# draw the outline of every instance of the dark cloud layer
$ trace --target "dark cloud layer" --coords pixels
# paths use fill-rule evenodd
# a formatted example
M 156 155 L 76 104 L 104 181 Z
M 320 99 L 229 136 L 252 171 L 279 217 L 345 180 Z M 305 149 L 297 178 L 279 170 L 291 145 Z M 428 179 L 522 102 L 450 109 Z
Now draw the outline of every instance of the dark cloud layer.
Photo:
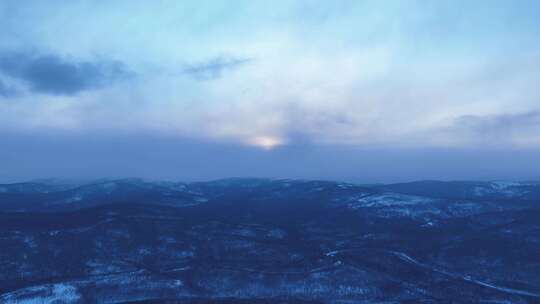
M 487 115 L 482 116 L 478 115 L 467 115 L 457 118 L 454 122 L 454 126 L 474 134 L 485 136 L 497 136 L 508 135 L 517 132 L 525 132 L 536 128 L 540 128 L 540 111 L 535 111 L 513 114 Z
M 40 55 L 27 52 L 5 52 L 0 54 L 0 72 L 4 75 L 15 79 L 24 81 L 32 92 L 59 95 L 73 95 L 82 91 L 99 88 L 108 85 L 117 80 L 126 78 L 130 75 L 123 63 L 116 61 L 97 61 L 93 62 L 87 61 L 76 61 L 51 54 L 45 55 Z
M 16 89 L 6 84 L 0 80 L 0 97 L 7 97 L 5 98 L 16 96 L 18 93 Z
M 217 57 L 207 61 L 187 66 L 184 70 L 184 73 L 190 75 L 197 80 L 211 80 L 216 79 L 222 77 L 224 72 L 238 68 L 250 62 L 253 59 L 243 58 L 235 58 L 221 57 Z

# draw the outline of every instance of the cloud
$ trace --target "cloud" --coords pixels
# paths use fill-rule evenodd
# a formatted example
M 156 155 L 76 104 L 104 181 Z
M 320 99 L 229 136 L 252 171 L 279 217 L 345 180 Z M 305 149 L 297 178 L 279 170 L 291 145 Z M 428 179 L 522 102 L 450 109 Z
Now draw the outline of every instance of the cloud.
M 232 11 L 225 0 L 210 6 L 192 0 L 161 5 L 125 1 L 103 4 L 89 2 L 55 5 L 40 3 L 24 6 L 12 2 L 4 11 L 10 12 L 0 23 L 7 30 L 0 32 L 0 58 L 3 50 L 27 50 L 29 46 L 55 54 L 71 54 L 72 58 L 61 55 L 11 54 L 14 60 L 0 64 L 0 77 L 5 83 L 23 91 L 25 82 L 31 90 L 18 98 L 31 102 L 0 103 L 0 128 L 88 130 L 105 129 L 111 132 L 122 130 L 144 131 L 243 144 L 257 143 L 261 146 L 281 141 L 285 146 L 299 143 L 405 146 L 482 146 L 482 124 L 495 124 L 486 116 L 493 113 L 526 112 L 537 105 L 538 87 L 539 39 L 533 39 L 539 32 L 537 13 L 524 4 L 440 3 L 429 5 L 396 2 L 360 1 L 308 5 L 303 1 L 288 1 L 271 6 L 251 1 L 241 3 Z M 108 58 L 120 58 L 124 64 L 137 71 L 137 78 L 109 85 L 124 75 L 114 71 L 115 62 L 91 59 L 94 54 L 107 54 Z M 492 126 L 491 138 L 505 132 Z M 55 77 L 36 77 L 43 69 Z M 459 128 L 452 124 L 454 117 L 463 119 Z M 87 95 L 76 93 L 103 86 Z M 510 134 L 518 134 L 520 126 L 516 125 Z M 511 27 L 500 20 L 513 20 Z
M 472 115 L 465 115 L 456 119 L 455 123 L 474 131 L 483 133 L 488 132 L 496 132 L 505 131 L 513 129 L 520 129 L 523 127 L 531 127 L 540 126 L 540 111 L 531 111 L 526 113 L 511 114 L 489 115 L 484 116 Z
M 13 97 L 19 94 L 19 92 L 14 88 L 5 84 L 5 83 L 0 80 L 0 97 L 4 97 L 6 98 Z
M 252 59 L 246 58 L 216 57 L 212 59 L 205 62 L 190 65 L 185 68 L 183 72 L 186 74 L 191 75 L 194 79 L 199 80 L 213 80 L 222 77 L 223 73 L 240 67 L 252 61 Z
M 540 111 L 535 110 L 520 113 L 487 115 L 464 115 L 459 117 L 454 120 L 450 129 L 453 133 L 459 136 L 463 139 L 468 139 L 472 142 L 486 144 L 493 146 L 510 144 L 522 146 L 536 146 L 540 144 Z
M 74 95 L 82 91 L 100 88 L 108 85 L 115 81 L 128 77 L 132 73 L 127 71 L 125 66 L 122 62 L 102 60 L 93 62 L 89 61 L 76 61 L 71 58 L 67 59 L 54 54 L 40 55 L 28 52 L 8 52 L 0 54 L 0 73 L 17 80 L 20 80 L 27 84 L 31 92 L 59 95 Z

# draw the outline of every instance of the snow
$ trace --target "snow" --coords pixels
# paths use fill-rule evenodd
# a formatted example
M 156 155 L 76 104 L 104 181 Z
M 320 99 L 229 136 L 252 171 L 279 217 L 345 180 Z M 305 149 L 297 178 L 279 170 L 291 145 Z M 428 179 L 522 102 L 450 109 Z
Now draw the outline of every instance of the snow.
M 499 291 L 510 294 L 528 296 L 533 297 L 540 298 L 540 294 L 528 291 L 505 287 L 496 285 L 475 279 L 468 275 L 463 275 L 455 273 L 432 267 L 426 264 L 420 262 L 406 254 L 401 252 L 391 252 L 402 260 L 414 265 L 424 268 L 455 278 L 461 279 L 468 282 Z
M 233 232 L 236 233 L 238 235 L 246 237 L 255 237 L 257 233 L 249 229 L 245 228 L 240 228 L 242 229 L 237 229 Z
M 348 189 L 352 187 L 354 187 L 354 185 L 349 183 L 338 183 L 337 186 L 342 189 Z
M 326 253 L 326 256 L 332 257 L 338 254 L 340 251 L 336 251 L 338 250 L 334 251 L 333 251 Z
M 67 304 L 80 302 L 81 296 L 75 287 L 71 285 L 62 283 L 57 283 L 59 284 L 37 286 L 28 288 L 5 294 L 0 296 L 0 302 L 7 304 L 44 304 L 63 303 Z
M 195 255 L 193 251 L 185 250 L 180 251 L 176 252 L 175 256 L 178 258 L 194 257 L 193 256 Z
M 365 207 L 379 207 L 402 206 L 424 204 L 428 203 L 433 202 L 433 199 L 423 197 L 393 193 L 384 193 L 384 194 L 368 196 L 357 199 L 357 201 L 348 205 L 353 209 Z
M 34 238 L 35 237 L 30 236 L 26 236 L 21 240 L 30 248 L 36 248 L 37 246 L 37 244 Z
M 267 235 L 268 237 L 281 239 L 285 237 L 287 234 L 284 230 L 280 229 L 273 229 L 269 231 Z
M 529 192 L 521 187 L 531 185 L 533 184 L 528 184 L 524 183 L 507 181 L 494 181 L 484 185 L 480 185 L 473 188 L 473 192 L 475 196 L 479 196 L 479 197 L 491 194 L 496 194 L 503 195 L 507 197 L 518 197 Z
M 191 269 L 191 267 L 187 266 L 183 267 L 175 268 L 168 270 L 166 271 L 168 272 L 175 272 L 187 270 Z
M 66 199 L 66 203 L 71 203 L 78 202 L 83 200 L 83 196 L 80 194 L 78 194 Z
M 108 183 L 103 183 L 101 186 L 106 192 L 110 194 L 112 192 L 117 189 L 118 186 L 116 182 L 106 182 Z
M 498 190 L 504 190 L 510 187 L 514 187 L 521 186 L 521 183 L 516 182 L 502 181 L 493 181 L 495 182 L 491 182 L 492 187 Z
M 201 203 L 204 203 L 209 201 L 209 199 L 205 197 L 198 197 L 194 198 L 194 201 Z

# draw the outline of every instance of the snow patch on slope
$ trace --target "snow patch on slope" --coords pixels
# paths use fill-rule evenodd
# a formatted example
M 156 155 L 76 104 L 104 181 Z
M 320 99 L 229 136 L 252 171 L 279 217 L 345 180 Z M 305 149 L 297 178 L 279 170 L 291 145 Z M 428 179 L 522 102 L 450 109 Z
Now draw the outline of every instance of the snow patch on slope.
M 81 298 L 80 294 L 74 286 L 68 284 L 58 283 L 60 284 L 46 285 L 26 288 L 0 296 L 0 302 L 7 304 L 42 304 L 65 303 L 67 304 L 72 303 L 79 303 Z
M 368 207 L 380 207 L 403 206 L 408 206 L 431 203 L 435 200 L 430 198 L 425 197 L 408 195 L 395 193 L 382 193 L 384 194 L 373 195 L 362 197 L 358 199 L 354 202 L 349 203 L 349 207 L 354 209 Z

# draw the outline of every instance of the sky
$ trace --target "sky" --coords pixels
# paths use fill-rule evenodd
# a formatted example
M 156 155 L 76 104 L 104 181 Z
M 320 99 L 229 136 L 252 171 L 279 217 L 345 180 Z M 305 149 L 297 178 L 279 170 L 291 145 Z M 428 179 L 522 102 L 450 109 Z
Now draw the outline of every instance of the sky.
M 50 177 L 68 178 L 139 177 L 154 179 L 199 180 L 244 176 L 343 180 L 363 182 L 388 182 L 424 179 L 499 179 L 540 180 L 540 2 L 534 0 L 438 1 L 419 0 L 335 1 L 217 1 L 135 1 L 21 1 L 1 0 L 0 9 L 0 183 Z

